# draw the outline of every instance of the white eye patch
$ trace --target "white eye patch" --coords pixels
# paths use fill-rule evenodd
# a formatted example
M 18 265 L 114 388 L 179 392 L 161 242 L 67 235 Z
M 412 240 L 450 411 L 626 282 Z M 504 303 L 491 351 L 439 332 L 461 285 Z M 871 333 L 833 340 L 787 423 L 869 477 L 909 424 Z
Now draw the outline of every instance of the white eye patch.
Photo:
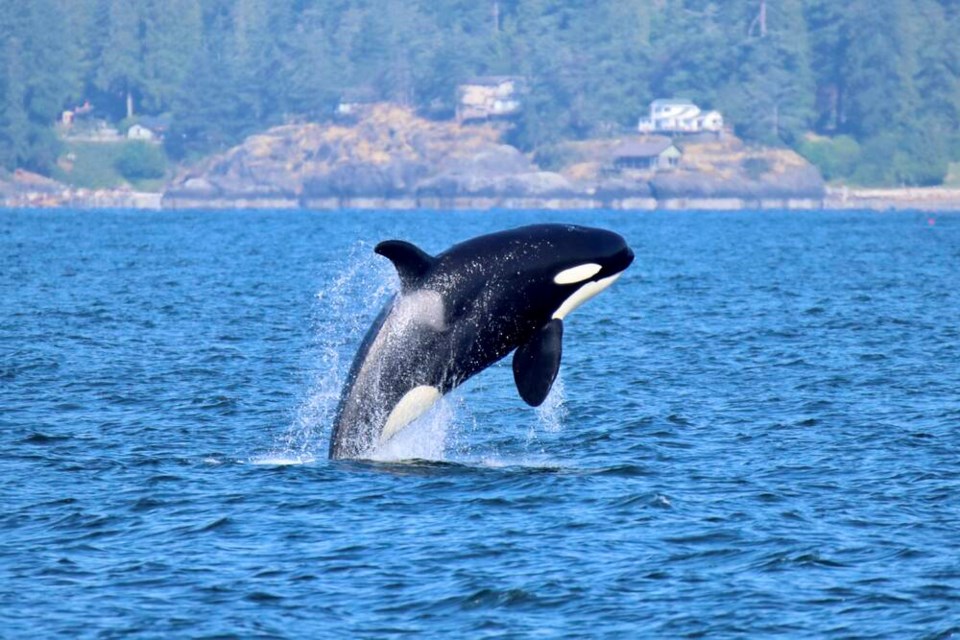
M 558 273 L 554 278 L 554 282 L 561 285 L 566 284 L 572 284 L 586 280 L 593 276 L 601 270 L 601 265 L 594 263 L 587 263 L 566 269 Z

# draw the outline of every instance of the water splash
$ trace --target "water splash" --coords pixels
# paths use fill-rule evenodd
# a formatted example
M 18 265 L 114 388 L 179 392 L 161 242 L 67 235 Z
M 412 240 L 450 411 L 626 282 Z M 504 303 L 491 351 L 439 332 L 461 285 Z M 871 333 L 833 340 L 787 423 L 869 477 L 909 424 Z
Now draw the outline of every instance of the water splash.
M 568 414 L 568 410 L 565 405 L 565 387 L 562 372 L 558 372 L 556 379 L 548 396 L 542 405 L 537 408 L 536 412 L 539 425 L 547 432 L 552 433 L 557 433 L 562 429 L 564 421 Z
M 291 466 L 307 464 L 315 462 L 316 458 L 312 456 L 289 455 L 282 453 L 266 454 L 254 457 L 249 460 L 250 464 L 265 466 Z
M 458 405 L 456 397 L 448 395 L 442 398 L 425 414 L 400 431 L 385 443 L 381 445 L 373 455 L 371 459 L 382 462 L 406 460 L 428 460 L 437 461 L 444 460 L 447 447 L 447 438 L 456 422 Z
M 311 461 L 324 454 L 327 440 L 342 387 L 345 382 L 354 351 L 378 311 L 398 288 L 398 278 L 388 262 L 376 257 L 368 243 L 360 242 L 353 246 L 343 263 L 331 265 L 329 272 L 336 275 L 316 292 L 316 307 L 313 318 L 313 335 L 305 367 L 309 371 L 307 390 L 293 413 L 290 426 L 279 437 L 272 452 L 260 459 Z
M 530 422 L 527 434 L 527 449 L 540 443 L 541 434 L 554 434 L 560 431 L 568 411 L 565 406 L 565 389 L 562 374 L 558 373 L 557 377 L 544 403 L 536 408 L 536 422 Z

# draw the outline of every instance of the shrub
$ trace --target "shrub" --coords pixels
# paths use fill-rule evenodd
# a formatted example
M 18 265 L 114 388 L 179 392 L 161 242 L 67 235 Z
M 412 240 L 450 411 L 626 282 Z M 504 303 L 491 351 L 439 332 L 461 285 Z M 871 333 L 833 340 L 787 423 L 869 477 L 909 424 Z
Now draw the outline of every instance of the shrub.
M 884 186 L 929 186 L 942 184 L 948 168 L 947 154 L 945 142 L 931 133 L 920 129 L 907 131 L 882 133 L 865 141 L 863 146 L 862 161 L 853 176 L 854 181 L 862 184 Z
M 802 155 L 819 169 L 826 180 L 831 180 L 851 177 L 857 169 L 861 156 L 861 150 L 859 144 L 850 136 L 842 135 L 834 138 L 802 141 L 797 150 Z
M 127 143 L 115 162 L 115 167 L 122 176 L 129 180 L 153 179 L 163 177 L 166 170 L 167 160 L 162 148 L 156 145 L 138 141 Z

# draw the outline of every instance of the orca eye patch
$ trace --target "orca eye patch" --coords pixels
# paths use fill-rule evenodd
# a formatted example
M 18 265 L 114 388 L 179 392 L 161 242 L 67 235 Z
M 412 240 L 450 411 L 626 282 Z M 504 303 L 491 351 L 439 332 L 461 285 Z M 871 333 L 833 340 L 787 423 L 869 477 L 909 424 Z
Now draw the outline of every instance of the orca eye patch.
M 587 263 L 566 269 L 556 274 L 554 278 L 554 283 L 560 285 L 577 283 L 588 279 L 598 273 L 602 269 L 601 265 L 594 263 Z

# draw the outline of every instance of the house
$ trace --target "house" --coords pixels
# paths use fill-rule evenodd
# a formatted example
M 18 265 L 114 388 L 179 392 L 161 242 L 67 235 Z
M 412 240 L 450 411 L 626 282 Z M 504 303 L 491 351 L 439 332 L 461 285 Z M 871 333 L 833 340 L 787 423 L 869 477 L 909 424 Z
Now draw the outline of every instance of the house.
M 690 100 L 682 99 L 659 99 L 651 102 L 649 117 L 641 118 L 638 124 L 638 130 L 642 133 L 693 133 L 708 132 L 721 133 L 723 126 L 723 117 L 718 111 L 703 111 Z
M 87 118 L 92 114 L 93 108 L 89 100 L 85 100 L 83 104 L 70 109 L 65 110 L 61 113 L 60 124 L 64 127 L 68 129 L 73 126 L 75 122 L 79 119 Z
M 510 118 L 519 114 L 523 107 L 520 98 L 523 87 L 523 79 L 516 76 L 482 76 L 473 78 L 458 86 L 457 91 L 457 117 L 458 121 L 498 118 Z
M 663 136 L 654 136 L 646 138 L 627 141 L 616 147 L 613 151 L 613 165 L 618 170 L 638 170 L 653 171 L 672 168 L 678 166 L 682 153 L 673 143 L 671 139 Z
M 360 115 L 378 102 L 378 94 L 372 87 L 366 86 L 362 86 L 344 90 L 339 99 L 335 112 L 338 117 L 351 118 Z
M 157 115 L 159 116 L 144 115 L 137 117 L 137 123 L 151 130 L 156 135 L 157 139 L 162 139 L 170 128 L 172 121 L 170 114 Z
M 127 132 L 127 138 L 131 140 L 135 140 L 152 142 L 158 140 L 158 135 L 151 129 L 141 124 L 137 123 L 130 127 Z

